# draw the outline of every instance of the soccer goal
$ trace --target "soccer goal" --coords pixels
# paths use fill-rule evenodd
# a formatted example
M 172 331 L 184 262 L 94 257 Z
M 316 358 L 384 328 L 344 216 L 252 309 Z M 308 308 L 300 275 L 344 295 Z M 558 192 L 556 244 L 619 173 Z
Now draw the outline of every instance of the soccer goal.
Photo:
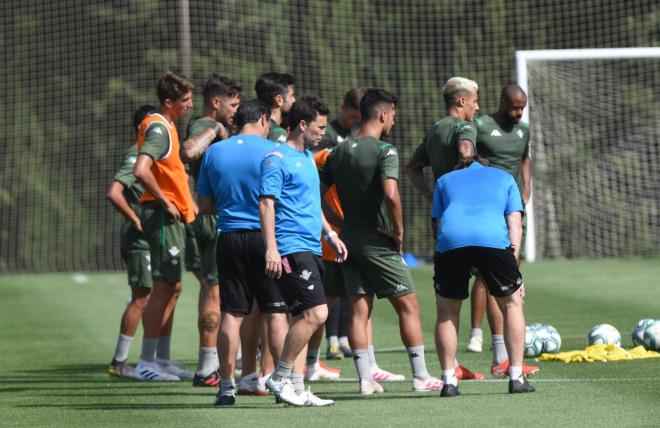
M 528 94 L 528 105 L 522 120 L 530 125 L 533 166 L 533 195 L 527 207 L 527 236 L 525 244 L 525 256 L 528 261 L 552 257 L 617 257 L 658 255 L 660 249 L 660 72 L 660 48 L 619 48 L 615 49 L 588 49 L 516 51 L 517 81 Z

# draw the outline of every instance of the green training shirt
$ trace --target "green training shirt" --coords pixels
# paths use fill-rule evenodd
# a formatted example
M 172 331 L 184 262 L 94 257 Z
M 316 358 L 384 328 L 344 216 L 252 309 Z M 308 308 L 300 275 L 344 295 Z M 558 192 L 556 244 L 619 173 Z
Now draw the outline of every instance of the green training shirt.
M 325 147 L 333 147 L 338 144 L 342 143 L 349 137 L 350 133 L 350 129 L 342 127 L 338 119 L 335 119 L 329 122 L 325 130 L 325 134 L 322 140 L 321 144 Z
M 121 164 L 114 177 L 113 180 L 119 182 L 124 185 L 124 196 L 133 210 L 139 214 L 140 207 L 139 202 L 140 196 L 145 190 L 134 175 L 134 170 L 138 154 L 137 145 L 134 144 L 124 153 Z
M 391 250 L 394 246 L 393 241 L 376 230 L 379 228 L 392 231 L 393 226 L 385 204 L 382 181 L 386 179 L 398 180 L 399 168 L 399 157 L 395 147 L 372 137 L 350 137 L 342 144 L 336 146 L 319 172 L 321 181 L 329 187 L 335 184 L 345 217 L 345 225 L 342 229 L 342 239 L 352 250 L 364 254 L 382 253 L 383 249 Z
M 451 171 L 453 171 L 459 160 L 458 147 L 458 142 L 465 139 L 471 141 L 473 145 L 476 145 L 477 132 L 475 126 L 470 122 L 461 120 L 450 116 L 446 116 L 438 121 L 427 131 L 422 144 L 418 147 L 413 155 L 412 159 L 425 166 L 431 166 L 435 181 L 441 176 Z
M 520 123 L 513 126 L 508 130 L 502 129 L 491 114 L 486 116 L 481 117 L 476 120 L 477 136 L 477 153 L 490 161 L 491 165 L 502 169 L 510 173 L 515 179 L 522 195 L 523 189 L 521 170 L 521 161 L 528 154 L 530 136 L 529 127 L 525 124 Z
M 201 117 L 192 119 L 188 126 L 186 140 L 200 134 L 206 130 L 212 128 L 216 126 L 217 122 L 207 117 Z M 193 178 L 197 180 L 201 166 L 203 155 L 200 158 L 189 163 L 190 165 L 189 171 Z M 211 143 L 211 145 L 221 140 L 220 137 L 216 137 Z
M 270 121 L 270 130 L 268 136 L 268 140 L 270 140 L 279 143 L 285 143 L 288 136 L 288 132 L 271 118 Z

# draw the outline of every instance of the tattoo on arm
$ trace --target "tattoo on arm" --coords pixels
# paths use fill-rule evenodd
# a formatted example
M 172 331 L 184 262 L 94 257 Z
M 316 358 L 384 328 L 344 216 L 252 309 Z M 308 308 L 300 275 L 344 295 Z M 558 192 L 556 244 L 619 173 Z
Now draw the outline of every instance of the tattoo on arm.
M 222 125 L 218 124 L 215 127 L 207 129 L 199 134 L 196 135 L 185 140 L 182 146 L 182 150 L 181 157 L 184 162 L 189 162 L 200 159 L 205 151 L 217 136 L 221 134 Z

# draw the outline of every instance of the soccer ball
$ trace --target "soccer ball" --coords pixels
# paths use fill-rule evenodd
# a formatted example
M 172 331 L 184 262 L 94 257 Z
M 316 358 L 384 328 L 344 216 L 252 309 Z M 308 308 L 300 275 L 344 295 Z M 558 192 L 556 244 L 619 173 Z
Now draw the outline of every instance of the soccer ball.
M 537 330 L 545 327 L 545 325 L 541 323 L 532 323 L 534 324 L 530 324 L 529 327 L 535 330 Z
M 537 336 L 537 329 L 534 329 L 529 326 L 526 326 L 525 337 L 525 344 L 524 353 L 525 357 L 536 357 L 540 355 L 543 350 L 543 340 Z
M 587 345 L 606 344 L 614 344 L 620 346 L 621 342 L 621 336 L 619 332 L 616 328 L 611 325 L 607 324 L 598 324 L 591 329 L 587 337 Z
M 660 351 L 660 320 L 655 320 L 647 326 L 644 332 L 644 345 L 647 350 Z
M 546 325 L 545 329 L 547 332 L 547 338 L 543 342 L 543 352 L 548 353 L 558 353 L 561 347 L 561 337 L 558 331 L 554 327 L 550 325 Z
M 646 329 L 650 324 L 655 321 L 652 319 L 643 319 L 638 321 L 632 331 L 632 343 L 636 346 L 644 345 L 644 333 Z

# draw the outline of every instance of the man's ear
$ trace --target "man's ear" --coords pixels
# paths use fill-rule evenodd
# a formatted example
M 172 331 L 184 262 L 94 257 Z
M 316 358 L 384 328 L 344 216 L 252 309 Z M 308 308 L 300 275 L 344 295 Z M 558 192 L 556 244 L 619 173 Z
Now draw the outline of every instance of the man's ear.
M 283 105 L 284 101 L 284 97 L 281 95 L 279 94 L 274 97 L 274 99 L 275 105 L 279 108 Z
M 213 97 L 212 101 L 212 105 L 215 111 L 216 110 L 219 108 L 219 107 L 221 103 L 221 98 L 219 97 Z

